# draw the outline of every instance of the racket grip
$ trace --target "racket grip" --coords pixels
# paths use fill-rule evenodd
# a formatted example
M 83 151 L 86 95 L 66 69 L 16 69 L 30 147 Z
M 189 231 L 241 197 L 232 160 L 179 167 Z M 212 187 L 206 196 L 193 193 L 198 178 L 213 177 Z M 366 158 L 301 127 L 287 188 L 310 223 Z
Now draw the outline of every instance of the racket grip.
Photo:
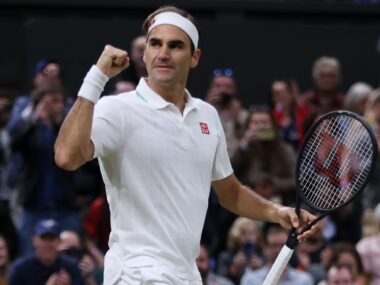
M 276 259 L 264 281 L 263 285 L 276 285 L 278 282 L 281 276 L 291 257 L 293 253 L 294 249 L 290 249 L 288 246 L 284 245 Z

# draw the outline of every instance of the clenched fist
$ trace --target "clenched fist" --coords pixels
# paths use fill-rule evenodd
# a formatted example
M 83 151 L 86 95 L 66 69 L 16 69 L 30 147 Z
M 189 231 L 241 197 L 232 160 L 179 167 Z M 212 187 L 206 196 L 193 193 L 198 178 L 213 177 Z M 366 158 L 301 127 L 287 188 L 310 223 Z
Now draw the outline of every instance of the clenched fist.
M 116 48 L 110 45 L 106 45 L 101 55 L 98 60 L 96 65 L 107 77 L 111 78 L 118 74 L 123 70 L 128 67 L 129 63 L 129 59 L 128 54 L 126 51 Z

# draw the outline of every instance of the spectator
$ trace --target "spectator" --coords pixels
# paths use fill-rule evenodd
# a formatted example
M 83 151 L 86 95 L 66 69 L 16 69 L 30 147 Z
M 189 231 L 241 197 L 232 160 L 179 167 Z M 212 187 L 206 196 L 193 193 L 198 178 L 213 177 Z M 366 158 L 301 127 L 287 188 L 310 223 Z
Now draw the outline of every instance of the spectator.
M 237 90 L 236 81 L 233 75 L 233 70 L 229 69 L 215 69 L 213 75 L 207 95 L 205 100 L 216 108 L 218 112 L 226 138 L 228 155 L 231 156 L 238 146 L 245 124 L 248 113 L 243 107 L 237 95 Z M 214 191 L 212 191 L 209 200 L 209 205 L 206 216 L 204 229 L 202 235 L 202 242 L 208 245 L 208 248 L 213 256 L 217 256 L 224 247 L 226 240 L 225 234 L 228 230 L 236 217 L 237 216 L 221 207 Z
M 330 251 L 328 261 L 327 259 L 326 267 L 329 268 L 334 265 L 342 266 L 346 266 L 350 269 L 355 285 L 369 285 L 369 282 L 365 272 L 361 258 L 358 252 L 352 244 L 348 243 L 341 242 L 333 245 L 325 249 L 324 251 Z
M 196 260 L 197 266 L 201 276 L 203 285 L 233 285 L 233 284 L 230 280 L 211 271 L 209 260 L 209 256 L 207 248 L 203 245 L 201 245 L 199 255 Z
M 97 285 L 102 283 L 102 279 L 103 277 L 102 272 L 102 268 L 97 267 L 96 262 L 82 242 L 80 237 L 78 233 L 69 230 L 65 230 L 60 233 L 60 238 L 61 242 L 58 246 L 58 250 L 62 255 L 72 257 L 78 262 L 81 273 L 86 285 Z
M 59 255 L 57 248 L 60 242 L 59 234 L 60 234 L 59 226 L 55 220 L 40 220 L 34 229 L 33 244 L 36 250 L 35 255 L 25 255 L 16 260 L 11 266 L 9 278 L 9 285 L 84 285 L 80 270 L 77 263 L 73 259 Z
M 116 81 L 127 81 L 133 83 L 136 87 L 141 77 L 147 77 L 147 72 L 145 62 L 143 61 L 143 57 L 146 44 L 146 37 L 142 35 L 133 39 L 131 46 L 131 49 L 129 54 L 130 62 L 128 69 L 124 70 L 119 76 L 118 74 Z
M 368 100 L 373 89 L 371 86 L 366 83 L 362 82 L 356 82 L 350 87 L 345 98 L 344 105 L 345 109 L 353 112 L 356 113 L 361 116 L 364 116 L 364 112 L 365 113 Z
M 114 85 L 114 89 L 112 93 L 113 94 L 115 95 L 130 91 L 135 90 L 136 86 L 132 81 L 124 80 L 118 80 Z
M 249 118 L 247 127 L 243 137 L 240 141 L 240 145 L 231 158 L 231 160 L 236 176 L 244 183 L 252 188 L 258 176 L 267 175 L 271 177 L 273 184 L 273 190 L 274 194 L 280 196 L 283 203 L 288 205 L 294 202 L 295 172 L 295 168 L 296 158 L 294 150 L 280 138 L 277 132 L 274 119 L 270 109 L 265 106 L 254 106 L 251 110 L 252 112 Z
M 360 255 L 362 260 L 365 271 L 369 274 L 370 280 L 370 285 L 375 285 L 380 284 L 380 233 L 372 236 L 366 237 L 359 241 L 356 248 Z M 374 216 L 380 230 L 380 203 L 375 207 Z
M 80 230 L 80 224 L 79 217 L 76 207 L 76 201 L 75 174 L 64 171 L 56 166 L 54 159 L 54 143 L 58 133 L 58 130 L 64 118 L 65 94 L 61 88 L 54 86 L 47 86 L 33 91 L 33 107 L 30 111 L 24 110 L 22 115 L 15 124 L 14 131 L 11 137 L 11 142 L 12 150 L 21 154 L 23 161 L 23 166 L 19 174 L 16 182 L 16 186 L 18 197 L 18 201 L 23 209 L 20 224 L 19 234 L 21 239 L 21 245 L 22 253 L 31 253 L 33 249 L 31 242 L 34 227 L 37 221 L 44 218 L 53 218 L 59 221 L 62 226 L 66 229 Z
M 323 56 L 315 60 L 312 71 L 312 75 L 314 82 L 314 87 L 302 95 L 302 104 L 306 104 L 311 112 L 318 112 L 322 114 L 335 110 L 341 109 L 344 105 L 344 94 L 338 90 L 342 79 L 341 68 L 339 61 L 335 57 Z
M 0 234 L 0 285 L 7 285 L 9 268 L 11 261 L 10 253 L 9 250 L 8 243 L 4 236 Z
M 0 90 L 0 233 L 8 240 L 9 252 L 12 257 L 16 256 L 18 249 L 18 244 L 17 246 L 18 239 L 17 232 L 13 220 L 13 216 L 11 212 L 14 207 L 12 207 L 13 196 L 7 180 L 9 171 L 9 163 L 11 151 L 10 148 L 10 141 L 8 133 L 6 130 L 6 125 L 8 121 L 12 107 L 13 99 L 8 91 L 4 90 Z
M 264 229 L 264 254 L 267 259 L 267 264 L 263 267 L 256 270 L 247 270 L 242 278 L 241 285 L 262 285 L 271 267 L 279 253 L 284 244 L 285 244 L 288 237 L 288 233 L 283 227 L 279 227 L 275 224 L 267 223 Z M 280 279 L 278 285 L 313 285 L 314 283 L 312 277 L 308 273 L 304 272 L 298 271 L 288 265 L 285 270 Z
M 326 278 L 326 285 L 354 285 L 352 274 L 350 270 L 347 266 L 333 266 L 328 270 Z
M 294 81 L 284 80 L 279 79 L 272 82 L 271 89 L 271 102 L 273 105 L 273 110 L 277 125 L 280 137 L 286 142 L 293 146 L 296 151 L 301 144 L 303 137 L 302 122 L 309 112 L 307 106 L 300 104 L 298 87 Z
M 377 88 L 371 93 L 365 113 L 365 118 L 369 123 L 373 130 L 377 141 L 378 149 L 378 154 L 380 154 L 380 88 Z M 368 183 L 364 191 L 363 196 L 363 204 L 364 208 L 369 209 L 374 209 L 379 202 L 380 204 L 380 190 L 379 192 L 380 184 L 380 175 L 372 175 L 369 179 Z M 375 166 L 374 173 L 380 173 L 380 159 L 378 159 Z
M 105 190 L 103 189 L 100 196 L 95 199 L 91 204 L 88 209 L 86 214 L 85 214 L 83 223 L 84 225 L 84 230 L 87 238 L 98 247 L 101 251 L 105 253 L 108 249 L 108 244 L 109 236 L 111 231 L 110 218 L 110 212 L 108 203 L 107 203 Z
M 219 256 L 217 262 L 217 272 L 222 275 L 228 277 L 236 284 L 238 284 L 246 268 L 256 269 L 260 267 L 264 264 L 262 252 L 262 245 L 260 229 L 256 221 L 241 217 L 239 217 L 234 222 L 228 234 L 227 250 L 223 251 Z
M 225 134 L 227 143 L 227 149 L 230 156 L 232 155 L 239 145 L 239 141 L 243 133 L 246 120 L 248 116 L 248 112 L 243 108 L 240 100 L 237 95 L 237 89 L 236 82 L 231 69 L 215 69 L 213 78 L 211 80 L 210 88 L 207 93 L 205 100 L 216 108 L 220 117 Z

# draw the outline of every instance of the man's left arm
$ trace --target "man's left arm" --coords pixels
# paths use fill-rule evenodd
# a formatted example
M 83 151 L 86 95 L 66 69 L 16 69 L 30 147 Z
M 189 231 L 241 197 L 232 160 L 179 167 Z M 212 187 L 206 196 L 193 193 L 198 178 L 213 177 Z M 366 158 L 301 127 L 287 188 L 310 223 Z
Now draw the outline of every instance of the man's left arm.
M 223 207 L 238 215 L 246 217 L 251 219 L 272 222 L 281 224 L 285 228 L 290 229 L 292 226 L 296 228 L 302 227 L 304 226 L 316 217 L 304 210 L 301 210 L 300 219 L 297 215 L 294 208 L 284 206 L 265 199 L 246 186 L 241 184 L 233 174 L 223 179 L 215 181 L 212 184 L 213 188 L 216 192 L 220 203 Z M 298 237 L 299 241 L 303 241 L 318 229 L 315 225 L 311 230 L 307 231 Z

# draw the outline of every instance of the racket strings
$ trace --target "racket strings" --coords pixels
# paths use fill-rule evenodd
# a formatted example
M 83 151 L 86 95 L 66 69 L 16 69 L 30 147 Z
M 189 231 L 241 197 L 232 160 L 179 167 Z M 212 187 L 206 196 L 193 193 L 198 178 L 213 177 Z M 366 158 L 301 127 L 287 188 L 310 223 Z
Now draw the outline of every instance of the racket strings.
M 301 189 L 309 203 L 318 208 L 326 210 L 336 208 L 350 200 L 361 188 L 370 170 L 373 154 L 373 149 L 368 131 L 360 122 L 350 116 L 338 116 L 322 122 L 314 131 L 305 147 L 301 159 L 301 163 L 299 179 Z

